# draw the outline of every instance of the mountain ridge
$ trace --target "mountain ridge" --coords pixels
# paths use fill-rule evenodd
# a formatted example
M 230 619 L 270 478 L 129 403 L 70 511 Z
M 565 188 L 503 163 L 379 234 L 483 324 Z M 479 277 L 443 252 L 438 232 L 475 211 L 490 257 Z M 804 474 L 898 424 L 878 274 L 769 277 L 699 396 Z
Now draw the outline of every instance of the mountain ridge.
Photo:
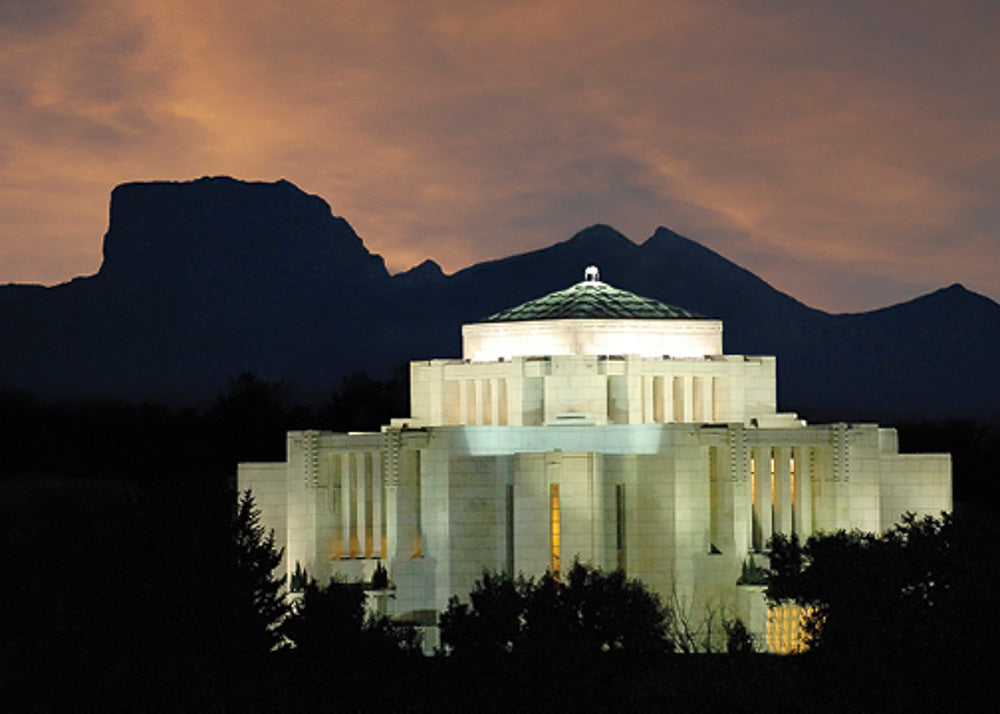
M 194 400 L 208 398 L 231 376 L 247 369 L 266 379 L 284 381 L 305 392 L 324 394 L 342 375 L 361 370 L 385 376 L 410 359 L 460 356 L 460 326 L 577 282 L 586 264 L 598 264 L 603 280 L 615 286 L 724 321 L 727 354 L 777 354 L 781 408 L 833 417 L 926 417 L 994 415 L 1000 402 L 1000 382 L 992 373 L 1000 346 L 1000 305 L 956 283 L 904 302 L 862 313 L 832 314 L 810 307 L 705 246 L 662 226 L 638 244 L 606 224 L 594 224 L 550 246 L 469 266 L 448 275 L 431 259 L 391 276 L 381 256 L 371 253 L 346 219 L 334 215 L 327 202 L 286 182 L 243 182 L 227 177 L 207 177 L 189 182 L 138 182 L 117 186 L 112 193 L 102 266 L 95 274 L 50 287 L 10 284 L 0 290 L 0 388 L 24 388 L 52 395 L 96 394 L 116 397 Z

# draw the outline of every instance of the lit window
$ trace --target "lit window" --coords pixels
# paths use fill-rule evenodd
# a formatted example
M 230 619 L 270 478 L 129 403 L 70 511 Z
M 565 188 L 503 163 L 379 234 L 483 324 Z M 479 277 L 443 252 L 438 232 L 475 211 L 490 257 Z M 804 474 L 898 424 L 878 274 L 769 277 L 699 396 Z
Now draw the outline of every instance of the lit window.
M 812 607 L 806 607 L 793 603 L 785 603 L 769 608 L 767 614 L 767 643 L 769 652 L 777 654 L 791 654 L 804 652 L 808 648 L 805 638 L 805 622 L 813 611 Z
M 550 484 L 550 526 L 551 548 L 551 561 L 550 568 L 553 575 L 558 578 L 561 566 L 560 547 L 560 507 L 559 484 Z
M 796 478 L 796 467 L 794 453 L 789 460 L 789 476 L 790 484 L 789 491 L 791 518 L 790 530 L 792 534 L 796 534 L 796 517 L 795 500 Z

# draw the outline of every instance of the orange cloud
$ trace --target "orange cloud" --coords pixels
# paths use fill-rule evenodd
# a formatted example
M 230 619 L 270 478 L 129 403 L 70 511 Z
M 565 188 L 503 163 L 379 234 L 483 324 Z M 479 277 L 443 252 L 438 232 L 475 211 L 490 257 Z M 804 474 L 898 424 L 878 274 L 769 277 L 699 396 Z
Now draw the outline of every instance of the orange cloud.
M 248 179 L 287 179 L 327 199 L 397 271 L 431 256 L 450 269 L 559 241 L 592 222 L 608 222 L 640 242 L 662 223 L 705 243 L 812 305 L 836 310 L 872 307 L 958 280 L 1000 297 L 1000 211 L 994 199 L 1000 178 L 998 54 L 992 35 L 1000 10 L 988 3 L 915 4 L 901 1 L 870 7 L 797 3 L 785 8 L 749 2 L 400 2 L 360 3 L 160 0 L 142 3 L 114 0 L 101 4 L 41 3 L 31 16 L 0 10 L 0 281 L 58 282 L 97 268 L 110 188 L 121 181 L 226 174 Z

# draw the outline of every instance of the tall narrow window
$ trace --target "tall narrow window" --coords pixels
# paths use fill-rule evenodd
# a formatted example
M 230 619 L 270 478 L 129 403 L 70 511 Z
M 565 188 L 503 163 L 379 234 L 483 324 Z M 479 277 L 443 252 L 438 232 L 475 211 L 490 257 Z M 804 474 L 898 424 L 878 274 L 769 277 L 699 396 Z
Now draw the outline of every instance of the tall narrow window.
M 494 424 L 493 417 L 493 402 L 494 398 L 493 391 L 493 382 L 489 379 L 485 379 L 480 381 L 482 394 L 481 407 L 480 424 L 489 425 Z
M 508 397 L 507 382 L 506 378 L 500 378 L 497 383 L 497 393 L 496 398 L 498 406 L 498 417 L 497 424 L 506 426 L 509 422 L 508 407 Z
M 768 538 L 775 532 L 776 491 L 775 487 L 776 477 L 776 466 L 775 451 L 772 447 L 770 450 L 769 462 L 770 470 L 770 524 Z
M 709 553 L 719 553 L 722 545 L 721 512 L 721 486 L 719 482 L 718 465 L 718 448 L 713 446 L 709 448 L 709 530 L 710 540 Z
M 413 557 L 418 558 L 423 557 L 422 526 L 422 500 L 421 467 L 421 452 L 417 450 L 414 454 L 415 460 L 415 466 L 414 470 L 415 474 L 414 512 L 415 518 L 414 546 Z
M 560 497 L 558 484 L 551 484 L 549 497 L 550 499 L 550 537 L 551 549 L 550 568 L 553 575 L 558 578 L 561 566 L 561 534 L 560 511 Z
M 615 498 L 616 514 L 616 559 L 618 569 L 625 571 L 627 563 L 626 556 L 626 543 L 625 520 L 626 516 L 625 509 L 625 488 L 623 484 L 618 484 L 615 488 L 616 500 Z
M 793 451 L 789 459 L 789 472 L 790 486 L 789 491 L 791 518 L 790 530 L 793 535 L 796 533 L 796 514 L 795 501 L 796 479 L 796 465 Z
M 665 393 L 665 378 L 661 376 L 653 377 L 652 389 L 653 405 L 653 421 L 659 423 L 663 423 L 667 421 L 665 414 L 664 391 Z
M 342 520 L 342 507 L 341 503 L 342 493 L 342 484 L 341 455 L 334 455 L 331 461 L 331 467 L 329 497 L 329 508 L 333 515 L 334 531 L 331 547 L 331 559 L 338 559 L 342 557 L 344 550 Z
M 476 387 L 476 380 L 472 379 L 464 379 L 466 400 L 465 401 L 466 410 L 465 419 L 465 424 L 472 425 L 477 424 L 477 411 L 478 405 Z
M 359 531 L 358 512 L 359 486 L 358 461 L 356 453 L 352 452 L 349 457 L 350 461 L 349 482 L 349 552 L 349 558 L 359 558 L 360 544 L 358 536 Z
M 514 537 L 515 533 L 514 524 L 514 485 L 506 485 L 506 540 L 505 567 L 506 573 L 512 577 L 514 576 L 514 556 L 515 550 Z
M 372 471 L 372 456 L 370 452 L 365 452 L 364 457 L 363 493 L 364 503 L 364 558 L 371 558 L 374 550 L 374 527 L 375 523 L 374 512 L 374 491 L 375 481 Z
M 751 548 L 755 551 L 761 551 L 761 533 L 760 524 L 758 516 L 757 489 L 757 478 L 756 459 L 754 455 L 751 455 L 750 460 L 751 522 Z

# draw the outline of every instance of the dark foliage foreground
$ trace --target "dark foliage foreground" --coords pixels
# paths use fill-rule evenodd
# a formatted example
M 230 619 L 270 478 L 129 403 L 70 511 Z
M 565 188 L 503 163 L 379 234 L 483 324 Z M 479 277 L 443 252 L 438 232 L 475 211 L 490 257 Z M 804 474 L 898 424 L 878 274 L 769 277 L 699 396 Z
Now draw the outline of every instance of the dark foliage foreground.
M 636 580 L 628 579 L 621 569 L 607 573 L 577 561 L 561 578 L 548 571 L 538 580 L 487 572 L 476 582 L 467 604 L 454 597 L 440 619 L 442 641 L 456 659 L 493 660 L 510 657 L 537 660 L 592 660 L 598 658 L 629 661 L 635 664 L 654 659 L 675 649 L 668 635 L 669 613 L 662 605 L 658 596 Z
M 878 689 L 895 682 L 908 682 L 914 691 L 944 693 L 964 700 L 969 692 L 993 688 L 993 672 L 1000 635 L 1000 532 L 986 523 L 953 518 L 950 514 L 919 518 L 910 514 L 899 524 L 882 535 L 854 531 L 812 535 L 803 545 L 794 537 L 776 536 L 773 540 L 767 597 L 773 601 L 795 601 L 811 609 L 807 629 L 812 649 L 809 657 L 848 678 L 854 687 Z
M 574 710 L 768 710 L 779 711 L 934 710 L 943 705 L 976 711 L 993 696 L 990 630 L 945 651 L 922 639 L 924 623 L 897 618 L 888 623 L 903 633 L 893 642 L 908 649 L 838 652 L 833 640 L 804 656 L 670 654 L 657 636 L 636 649 L 636 656 L 605 656 L 619 639 L 616 628 L 629 632 L 629 620 L 657 624 L 657 615 L 640 602 L 632 615 L 617 608 L 635 605 L 623 578 L 579 566 L 561 584 L 538 581 L 529 590 L 543 593 L 531 607 L 550 618 L 542 633 L 528 634 L 528 610 L 516 605 L 522 626 L 510 630 L 528 657 L 495 656 L 510 640 L 468 641 L 448 658 L 415 656 L 411 638 L 361 617 L 361 588 L 352 584 L 307 588 L 297 615 L 286 622 L 283 632 L 300 646 L 269 652 L 275 583 L 268 568 L 267 535 L 258 530 L 246 501 L 213 535 L 204 524 L 174 516 L 169 503 L 122 503 L 83 513 L 45 500 L 46 510 L 6 509 L 5 530 L 5 562 L 24 578 L 4 577 L 0 677 L 5 710 L 333 711 L 504 711 L 562 707 Z M 948 590 L 960 594 L 972 618 L 989 604 L 968 591 L 964 574 Z M 857 563 L 848 579 L 857 597 L 871 601 L 864 585 L 872 571 Z M 498 608 L 511 593 L 502 578 L 486 586 Z M 918 538 L 936 540 L 943 525 L 925 528 L 918 523 Z M 43 559 L 24 559 L 27 544 Z M 459 622 L 470 612 L 450 609 Z M 240 563 L 239 552 L 259 555 Z
M 217 522 L 199 522 L 192 510 L 183 519 L 165 503 L 153 503 L 130 492 L 140 502 L 99 500 L 100 508 L 85 508 L 50 497 L 27 513 L 8 501 L 3 510 L 4 571 L 0 583 L 0 675 L 9 704 L 54 703 L 65 697 L 78 698 L 81 708 L 97 707 L 101 703 L 127 704 L 134 697 L 166 697 L 171 691 L 196 690 L 227 680 L 235 671 L 259 668 L 277 642 L 273 628 L 284 615 L 280 581 L 272 574 L 280 556 L 261 526 L 251 498 L 244 496 L 230 514 L 220 514 Z

